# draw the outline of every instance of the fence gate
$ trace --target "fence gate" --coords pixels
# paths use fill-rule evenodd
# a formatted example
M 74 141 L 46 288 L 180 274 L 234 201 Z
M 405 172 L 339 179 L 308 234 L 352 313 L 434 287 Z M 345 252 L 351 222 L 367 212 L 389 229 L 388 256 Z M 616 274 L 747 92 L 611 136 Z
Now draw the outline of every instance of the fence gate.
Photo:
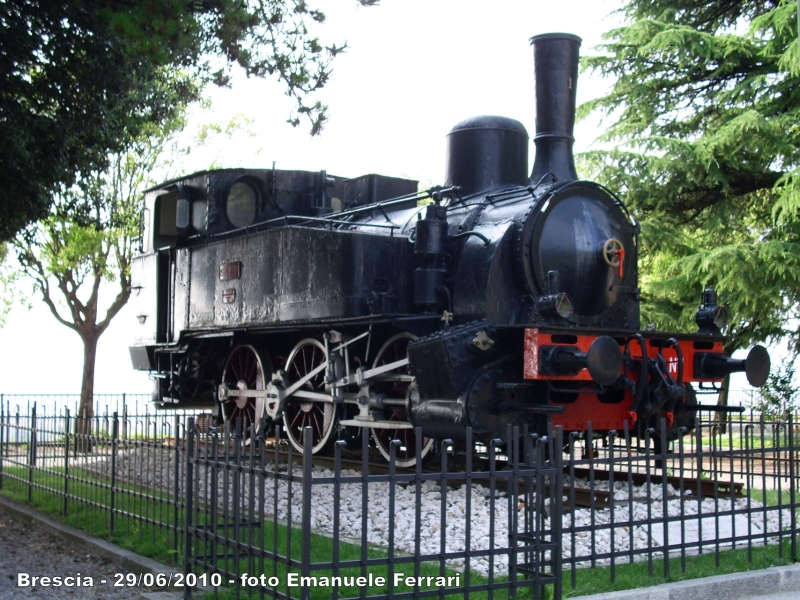
M 516 544 L 520 551 L 517 556 L 523 559 L 515 568 L 540 584 L 534 587 L 534 597 L 539 598 L 542 584 L 553 584 L 553 600 L 560 600 L 562 596 L 561 574 L 562 566 L 562 484 L 563 462 L 561 450 L 563 446 L 563 434 L 561 429 L 557 428 L 554 436 L 540 438 L 537 434 L 513 437 L 517 442 L 513 451 L 515 459 L 519 452 L 518 445 L 522 444 L 522 460 L 525 473 L 520 486 L 516 486 L 522 498 L 520 503 L 524 508 L 523 521 L 511 530 L 516 532 Z

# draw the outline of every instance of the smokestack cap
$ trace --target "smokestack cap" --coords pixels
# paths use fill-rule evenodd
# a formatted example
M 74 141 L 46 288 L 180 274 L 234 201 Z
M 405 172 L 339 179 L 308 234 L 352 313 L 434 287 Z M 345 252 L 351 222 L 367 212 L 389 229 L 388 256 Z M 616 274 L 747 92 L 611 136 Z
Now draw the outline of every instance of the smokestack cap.
M 548 33 L 540 34 L 533 36 L 529 40 L 532 45 L 536 40 L 549 39 L 563 39 L 570 40 L 579 44 L 582 43 L 582 38 L 574 34 L 566 33 L 554 32 Z

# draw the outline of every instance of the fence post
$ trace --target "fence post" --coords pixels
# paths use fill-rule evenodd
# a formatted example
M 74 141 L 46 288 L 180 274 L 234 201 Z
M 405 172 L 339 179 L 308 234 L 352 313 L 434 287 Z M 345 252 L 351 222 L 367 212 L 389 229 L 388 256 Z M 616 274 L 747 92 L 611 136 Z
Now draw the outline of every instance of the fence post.
M 179 430 L 180 422 L 177 412 L 174 417 L 174 443 L 175 447 L 174 464 L 174 478 L 173 501 L 173 526 L 174 530 L 173 539 L 173 547 L 176 559 L 179 546 L 179 516 L 178 501 L 180 490 L 179 482 L 180 472 L 180 428 Z
M 5 450 L 5 445 L 4 443 L 5 439 L 4 434 L 6 426 L 5 423 L 5 412 L 3 396 L 0 392 L 0 489 L 2 489 L 3 481 L 3 458 Z
M 797 544 L 797 532 L 798 528 L 797 517 L 797 501 L 796 492 L 798 481 L 798 477 L 795 460 L 794 420 L 793 415 L 789 412 L 788 419 L 789 428 L 788 433 L 789 467 L 790 477 L 790 504 L 791 508 L 790 512 L 791 526 L 791 554 L 792 562 L 796 563 L 798 561 Z
M 507 494 L 508 504 L 507 508 L 508 514 L 509 562 L 509 580 L 511 584 L 509 591 L 510 597 L 515 597 L 518 577 L 518 548 L 520 543 L 518 509 L 519 503 L 519 472 L 520 458 L 519 439 L 520 431 L 519 426 L 513 426 L 509 423 L 506 428 L 508 458 L 510 459 L 512 472 L 510 476 L 509 489 Z
M 76 411 L 75 432 L 73 438 L 73 458 L 77 459 L 78 444 L 79 430 L 79 424 L 81 421 L 81 410 L 78 404 L 76 404 Z
M 311 507 L 312 495 L 313 455 L 312 450 L 313 446 L 312 427 L 306 426 L 303 431 L 304 436 L 303 445 L 303 477 L 302 532 L 301 577 L 310 577 L 311 549 Z M 308 585 L 303 585 L 301 589 L 301 600 L 308 600 L 310 596 L 310 590 Z
M 551 540 L 555 542 L 555 548 L 552 553 L 553 561 L 553 571 L 555 575 L 554 593 L 553 600 L 561 600 L 563 593 L 563 557 L 562 553 L 563 541 L 562 531 L 563 525 L 563 457 L 564 439 L 562 426 L 557 426 L 555 430 L 555 444 L 551 451 L 551 467 L 554 472 L 554 476 L 551 480 L 550 506 L 551 510 Z
M 36 403 L 34 402 L 31 412 L 30 441 L 29 456 L 29 474 L 28 497 L 28 502 L 32 504 L 33 496 L 33 487 L 34 471 L 36 464 L 36 456 L 37 452 L 36 443 Z
M 65 517 L 68 513 L 69 473 L 69 461 L 70 439 L 70 412 L 67 407 L 65 410 L 65 422 L 64 429 L 65 433 L 64 452 L 64 491 L 63 514 Z
M 118 448 L 118 414 L 115 410 L 113 414 L 112 431 L 112 444 L 111 467 L 110 500 L 110 515 L 109 534 L 113 536 L 115 528 L 116 480 L 116 472 Z
M 192 544 L 192 538 L 191 534 L 192 526 L 193 499 L 192 495 L 193 489 L 193 453 L 194 437 L 195 433 L 194 428 L 194 417 L 189 417 L 187 425 L 187 447 L 185 455 L 186 466 L 185 467 L 186 479 L 185 492 L 186 496 L 185 513 L 185 526 L 184 535 L 185 539 L 184 552 L 184 582 L 188 581 L 188 576 L 191 570 L 190 563 Z M 184 599 L 190 599 L 192 594 L 192 588 L 188 584 L 184 586 Z
M 662 417 L 659 423 L 660 429 L 659 433 L 661 454 L 660 458 L 662 474 L 662 497 L 663 539 L 663 573 L 665 580 L 669 580 L 670 575 L 669 552 L 669 532 L 668 487 L 667 449 L 668 445 L 666 418 Z M 613 488 L 610 493 L 613 495 Z

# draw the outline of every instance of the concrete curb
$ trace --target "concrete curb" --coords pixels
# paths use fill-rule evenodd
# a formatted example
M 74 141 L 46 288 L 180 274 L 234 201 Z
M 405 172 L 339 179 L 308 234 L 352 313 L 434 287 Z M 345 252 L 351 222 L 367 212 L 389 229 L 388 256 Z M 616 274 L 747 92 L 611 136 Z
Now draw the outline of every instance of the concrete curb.
M 762 596 L 793 593 L 800 599 L 800 564 L 781 567 L 774 567 L 761 570 L 708 577 L 631 590 L 577 597 L 582 600 L 735 600 L 756 599 Z
M 81 545 L 96 555 L 112 561 L 134 573 L 141 574 L 181 574 L 181 571 L 166 566 L 152 559 L 146 558 L 101 539 L 91 537 L 87 533 L 50 518 L 29 507 L 18 504 L 0 496 L 0 510 L 22 521 L 36 525 L 46 531 L 71 543 Z M 182 590 L 179 596 L 172 592 L 155 592 L 142 594 L 142 598 L 146 598 L 150 600 L 173 600 L 182 596 Z

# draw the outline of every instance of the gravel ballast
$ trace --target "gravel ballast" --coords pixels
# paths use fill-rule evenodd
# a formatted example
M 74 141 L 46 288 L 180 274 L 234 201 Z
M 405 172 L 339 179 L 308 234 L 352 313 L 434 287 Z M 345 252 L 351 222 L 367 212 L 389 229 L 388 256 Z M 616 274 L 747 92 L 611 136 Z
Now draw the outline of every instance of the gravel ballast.
M 756 499 L 707 498 L 701 501 L 691 496 L 680 498 L 677 490 L 668 485 L 665 500 L 662 485 L 634 486 L 630 492 L 626 484 L 617 481 L 614 490 L 614 548 L 619 551 L 652 547 L 657 554 L 665 539 L 665 527 L 660 522 L 665 506 L 670 517 L 684 517 L 667 524 L 666 533 L 671 546 L 682 538 L 687 545 L 701 540 L 713 548 L 715 540 L 729 538 L 733 532 L 763 535 L 761 543 L 774 540 L 768 534 L 777 532 L 789 522 L 789 511 L 755 512 L 749 515 L 735 513 L 762 507 Z M 441 491 L 438 482 L 426 481 L 421 484 L 420 531 L 415 530 L 416 488 L 413 484 L 395 486 L 394 548 L 399 552 L 413 554 L 418 542 L 423 555 L 441 552 Z M 592 555 L 611 551 L 611 510 L 578 509 L 563 515 L 563 527 L 571 527 L 573 518 L 577 532 L 573 538 L 565 532 L 563 540 L 563 557 L 589 561 Z M 493 504 L 490 489 L 474 483 L 471 492 L 470 545 L 471 550 L 489 549 L 490 524 L 494 518 L 494 547 L 505 547 L 508 542 L 509 503 L 505 493 L 496 491 Z M 175 471 L 175 450 L 149 447 L 126 450 L 117 456 L 118 478 L 132 482 L 172 490 Z M 370 483 L 366 539 L 370 545 L 388 548 L 390 483 Z M 466 486 L 446 491 L 446 528 L 444 537 L 447 552 L 462 552 L 466 543 Z M 362 483 L 341 483 L 340 537 L 359 541 L 362 537 Z M 312 491 L 312 530 L 329 536 L 334 531 L 333 484 L 314 484 Z M 278 480 L 278 521 L 300 523 L 303 485 Z M 242 493 L 234 495 L 223 467 L 217 470 L 217 499 L 238 498 L 242 509 L 251 506 L 248 496 L 249 484 L 242 485 Z M 196 470 L 199 498 L 211 498 L 207 484 L 212 480 L 202 467 Z M 266 516 L 272 516 L 276 481 L 268 477 L 265 482 Z M 487 575 L 490 565 L 486 558 L 476 557 L 471 560 L 471 570 Z M 499 555 L 494 558 L 495 575 L 507 574 L 508 556 Z M 314 467 L 314 478 L 333 478 L 331 469 Z M 596 488 L 608 490 L 608 482 L 596 481 Z M 524 520 L 524 502 L 518 507 L 520 523 Z M 183 470 L 179 469 L 178 487 L 183 488 Z M 344 471 L 343 476 L 359 476 L 355 471 Z M 299 478 L 302 474 L 298 465 L 293 473 Z M 275 465 L 267 463 L 266 470 L 273 470 Z M 102 460 L 94 467 L 103 470 Z M 260 505 L 256 496 L 253 506 Z M 292 511 L 288 511 L 290 495 Z M 456 560 L 453 566 L 463 566 Z M 545 527 L 551 526 L 548 517 Z

